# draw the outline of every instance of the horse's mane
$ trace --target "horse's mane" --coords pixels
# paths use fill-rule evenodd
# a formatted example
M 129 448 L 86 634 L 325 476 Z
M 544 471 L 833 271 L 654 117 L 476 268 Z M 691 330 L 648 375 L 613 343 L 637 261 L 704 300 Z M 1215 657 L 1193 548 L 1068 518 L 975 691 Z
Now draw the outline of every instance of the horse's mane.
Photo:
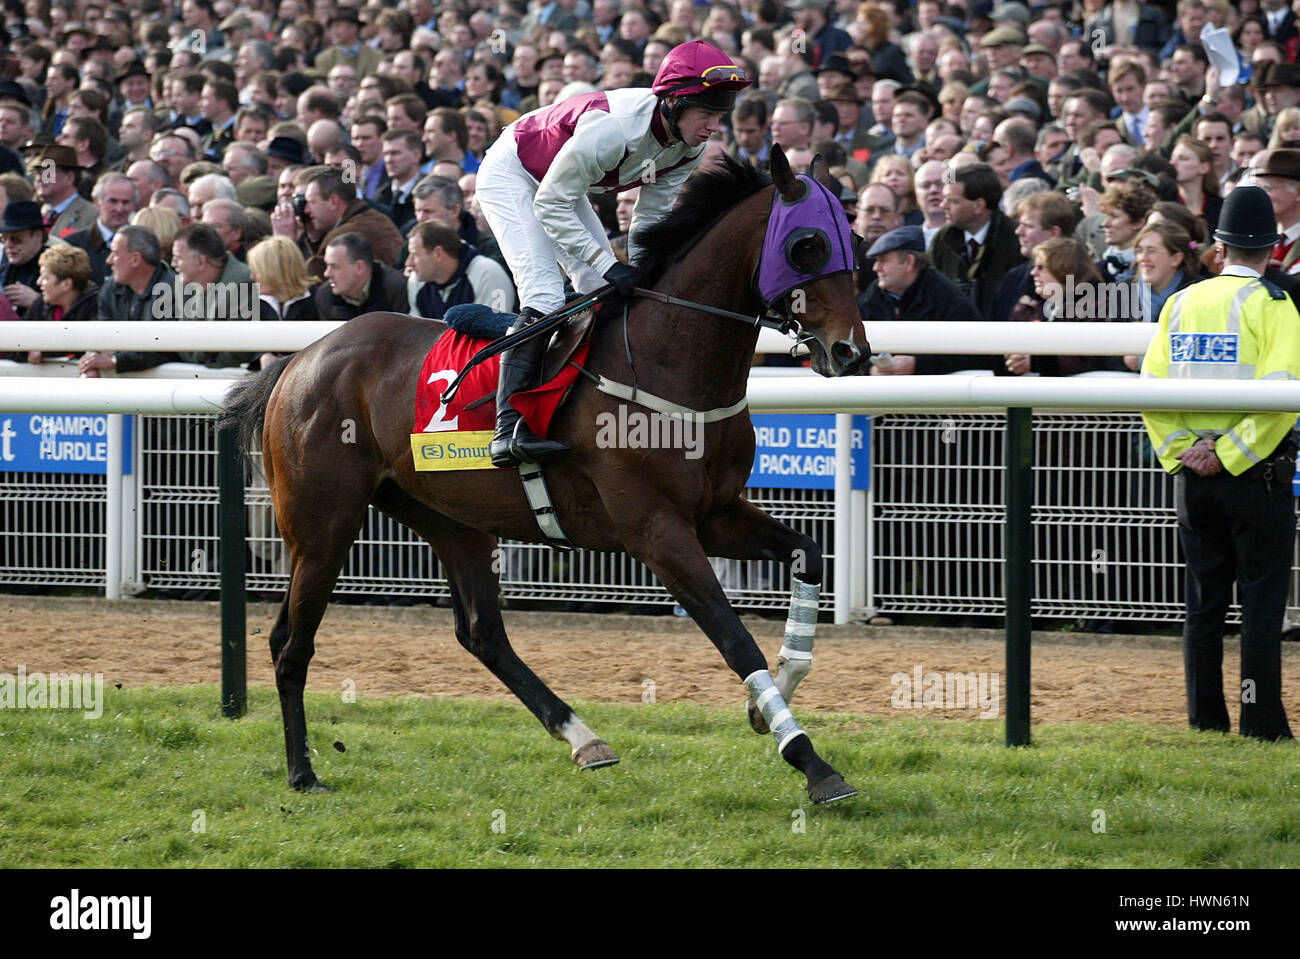
M 700 168 L 690 176 L 679 195 L 677 206 L 664 217 L 637 231 L 636 241 L 640 249 L 637 264 L 641 275 L 640 284 L 651 288 L 669 267 L 680 258 L 714 221 L 730 208 L 771 184 L 771 178 L 751 166 L 739 163 L 722 153 L 716 162 L 708 168 Z

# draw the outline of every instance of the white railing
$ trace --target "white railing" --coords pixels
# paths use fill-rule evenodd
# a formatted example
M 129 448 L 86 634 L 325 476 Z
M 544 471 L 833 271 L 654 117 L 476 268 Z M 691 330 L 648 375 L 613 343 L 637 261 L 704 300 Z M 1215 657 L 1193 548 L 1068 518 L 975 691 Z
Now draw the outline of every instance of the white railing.
M 101 349 L 110 344 L 114 350 L 263 351 L 287 352 L 299 350 L 341 326 L 342 322 L 168 321 L 53 323 L 16 321 L 0 324 L 0 351 L 33 350 L 60 352 Z M 983 354 L 1024 353 L 1047 355 L 1127 355 L 1144 353 L 1156 324 L 1130 323 L 1029 323 L 872 321 L 865 326 L 873 351 L 900 354 Z M 766 328 L 760 332 L 757 353 L 788 353 L 792 340 Z

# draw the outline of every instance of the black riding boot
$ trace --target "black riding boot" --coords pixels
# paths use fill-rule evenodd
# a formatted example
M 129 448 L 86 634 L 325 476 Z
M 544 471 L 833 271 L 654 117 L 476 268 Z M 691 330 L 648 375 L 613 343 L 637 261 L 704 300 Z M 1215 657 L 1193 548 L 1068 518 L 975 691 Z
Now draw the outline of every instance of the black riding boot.
M 517 466 L 522 461 L 541 461 L 568 451 L 570 447 L 563 443 L 538 437 L 529 428 L 522 416 L 508 401 L 514 394 L 538 386 L 541 362 L 549 336 L 541 335 L 501 353 L 499 382 L 496 399 L 496 429 L 490 448 L 490 457 L 495 466 L 504 468 Z M 507 333 L 513 333 L 525 328 L 542 315 L 527 307 Z

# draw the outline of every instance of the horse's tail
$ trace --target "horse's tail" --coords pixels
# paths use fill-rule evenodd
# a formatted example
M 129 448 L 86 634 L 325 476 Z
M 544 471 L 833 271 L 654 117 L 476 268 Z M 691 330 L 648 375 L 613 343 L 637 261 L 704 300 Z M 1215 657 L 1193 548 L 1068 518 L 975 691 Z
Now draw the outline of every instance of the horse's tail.
M 265 415 L 271 394 L 291 357 L 283 357 L 255 374 L 244 378 L 228 393 L 225 407 L 218 420 L 218 429 L 238 428 L 241 447 L 246 455 L 260 448 Z

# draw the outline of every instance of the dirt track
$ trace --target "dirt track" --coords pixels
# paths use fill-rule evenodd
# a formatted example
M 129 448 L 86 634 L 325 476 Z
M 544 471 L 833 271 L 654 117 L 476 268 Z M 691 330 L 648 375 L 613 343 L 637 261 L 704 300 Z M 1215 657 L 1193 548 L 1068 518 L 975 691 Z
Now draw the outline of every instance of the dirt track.
M 106 681 L 133 685 L 219 682 L 219 614 L 217 604 L 2 596 L 0 600 L 8 625 L 0 636 L 0 671 L 101 672 Z M 704 704 L 739 706 L 745 691 L 693 623 L 673 618 L 506 612 L 506 624 L 518 654 L 563 698 L 640 703 L 650 680 L 658 703 L 682 699 Z M 407 694 L 511 699 L 511 694 L 454 640 L 450 611 L 442 609 L 331 606 L 318 636 L 309 681 L 311 691 L 336 691 L 349 679 L 363 698 Z M 1034 722 L 1137 720 L 1182 726 L 1186 723 L 1180 642 L 1166 637 L 1090 637 L 1035 633 L 1032 672 Z M 800 710 L 823 709 L 879 716 L 899 716 L 891 701 L 895 673 L 934 672 L 997 673 L 1005 697 L 1005 656 L 1002 636 L 991 630 L 819 626 L 814 670 L 798 691 Z M 249 683 L 274 684 L 266 642 L 274 617 L 273 607 L 255 604 L 249 608 Z M 1300 718 L 1300 644 L 1284 644 L 1284 696 L 1291 719 Z M 745 620 L 772 662 L 781 643 L 782 622 Z M 1225 655 L 1225 680 L 1231 692 L 1239 676 L 1239 651 L 1233 640 Z M 978 709 L 912 710 L 925 715 L 976 719 Z

